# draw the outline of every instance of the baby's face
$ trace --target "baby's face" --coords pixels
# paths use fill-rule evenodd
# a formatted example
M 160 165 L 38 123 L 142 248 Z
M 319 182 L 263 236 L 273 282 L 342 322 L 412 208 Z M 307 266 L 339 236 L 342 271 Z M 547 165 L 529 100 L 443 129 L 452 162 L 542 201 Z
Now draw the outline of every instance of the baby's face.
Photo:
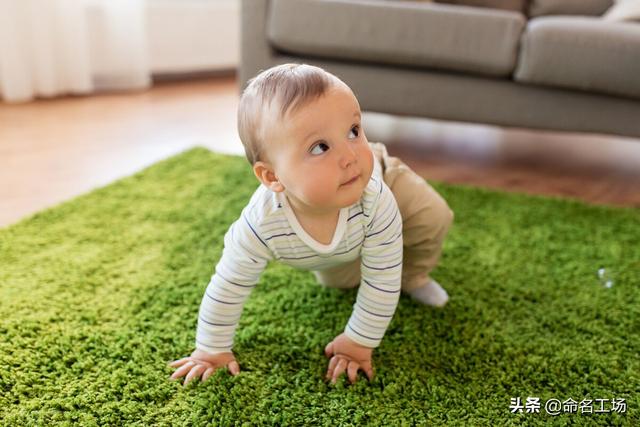
M 298 109 L 271 129 L 267 156 L 271 159 L 274 172 L 294 208 L 303 209 L 310 213 L 323 214 L 351 205 L 359 200 L 371 176 L 373 167 L 373 155 L 361 125 L 361 112 L 356 98 L 348 87 L 341 85 L 329 89 L 323 96 Z

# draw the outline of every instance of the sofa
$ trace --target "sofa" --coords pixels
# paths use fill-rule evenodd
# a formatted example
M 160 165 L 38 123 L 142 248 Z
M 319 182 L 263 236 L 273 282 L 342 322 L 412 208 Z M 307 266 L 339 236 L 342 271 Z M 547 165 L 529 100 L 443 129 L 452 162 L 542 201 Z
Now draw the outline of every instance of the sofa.
M 640 22 L 621 22 L 604 19 L 602 15 L 611 7 L 613 0 L 451 0 L 444 3 L 412 0 L 241 0 L 241 62 L 239 70 L 240 89 L 261 70 L 286 62 L 308 63 L 320 66 L 340 77 L 354 90 L 363 110 L 394 114 L 509 127 L 595 133 L 640 137 Z

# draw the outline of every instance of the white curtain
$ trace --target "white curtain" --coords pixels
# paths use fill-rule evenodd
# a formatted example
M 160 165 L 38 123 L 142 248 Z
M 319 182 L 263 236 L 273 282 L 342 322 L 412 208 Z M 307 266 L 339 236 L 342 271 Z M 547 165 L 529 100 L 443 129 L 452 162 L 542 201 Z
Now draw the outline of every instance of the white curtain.
M 8 102 L 23 102 L 39 97 L 49 97 L 67 94 L 84 94 L 99 90 L 144 88 L 150 84 L 150 75 L 145 25 L 145 0 L 0 0 L 0 98 Z

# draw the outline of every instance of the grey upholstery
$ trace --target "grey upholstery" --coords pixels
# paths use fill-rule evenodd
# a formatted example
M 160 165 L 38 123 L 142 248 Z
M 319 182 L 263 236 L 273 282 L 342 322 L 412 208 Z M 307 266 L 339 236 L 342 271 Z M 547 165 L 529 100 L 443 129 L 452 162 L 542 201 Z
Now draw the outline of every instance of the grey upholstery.
M 514 45 L 511 32 L 516 33 L 524 18 L 514 12 L 448 5 L 380 0 L 242 0 L 242 15 L 240 84 L 243 89 L 248 80 L 260 71 L 284 62 L 304 62 L 322 66 L 342 79 L 354 90 L 363 109 L 385 113 L 506 126 L 613 134 L 640 137 L 640 97 L 638 92 L 638 39 L 635 35 L 640 24 L 614 24 L 603 36 L 598 28 L 587 29 L 587 18 L 566 17 L 572 24 L 565 34 L 557 36 L 545 23 L 561 18 L 538 18 L 528 21 L 529 28 L 522 27 L 519 43 Z M 495 14 L 496 22 L 513 22 L 503 27 L 505 42 L 481 27 L 487 13 Z M 324 7 L 345 10 L 376 10 L 367 16 L 346 15 L 362 22 L 348 26 L 345 19 L 323 10 Z M 466 25 L 453 24 L 461 16 L 472 17 L 479 21 Z M 510 45 L 519 49 L 517 61 L 507 62 Z M 386 11 L 386 17 L 398 16 L 378 23 L 380 7 Z M 449 26 L 422 14 L 431 14 L 449 22 Z M 433 28 L 421 28 L 427 21 Z M 480 40 L 474 45 L 473 35 Z M 481 47 L 468 50 L 469 45 Z M 419 36 L 425 37 L 421 46 Z
M 285 52 L 336 59 L 372 61 L 377 63 L 404 66 L 413 66 L 499 76 L 507 76 L 511 74 L 516 63 L 520 36 L 526 24 L 525 18 L 520 13 L 467 7 L 433 5 L 428 3 L 333 0 L 273 0 L 270 10 L 267 37 L 273 46 Z
M 515 75 L 515 80 L 519 82 L 561 87 L 636 98 L 640 99 L 640 25 L 632 23 L 623 24 L 615 23 L 592 17 L 568 17 L 555 16 L 539 18 L 531 21 L 523 37 L 520 59 Z
M 453 73 L 372 65 L 367 66 L 341 61 L 332 61 L 294 56 L 278 56 L 277 63 L 305 62 L 320 66 L 338 76 L 350 86 L 356 95 L 362 109 L 399 115 L 421 116 L 436 119 L 519 127 L 605 133 L 640 136 L 640 103 L 631 100 L 589 93 L 518 84 L 507 79 L 490 79 Z
M 613 4 L 613 0 L 531 0 L 529 6 L 529 11 L 528 15 L 533 18 L 534 17 L 549 15 L 584 15 L 597 16 L 601 15 Z
M 440 3 L 454 4 L 464 6 L 468 6 L 488 8 L 510 10 L 525 13 L 528 0 L 434 0 L 435 2 Z

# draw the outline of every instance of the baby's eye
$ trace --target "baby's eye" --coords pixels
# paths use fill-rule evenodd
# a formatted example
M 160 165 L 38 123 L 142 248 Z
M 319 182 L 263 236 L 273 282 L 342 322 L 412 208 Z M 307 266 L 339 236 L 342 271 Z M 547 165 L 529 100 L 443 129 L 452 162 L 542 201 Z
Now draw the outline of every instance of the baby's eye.
M 359 134 L 359 126 L 353 126 L 350 132 L 350 136 L 352 133 L 355 134 L 355 135 L 353 139 L 357 138 Z
M 320 142 L 312 147 L 310 151 L 311 155 L 317 155 L 321 154 L 326 151 L 329 150 L 329 146 L 325 143 L 324 142 Z

